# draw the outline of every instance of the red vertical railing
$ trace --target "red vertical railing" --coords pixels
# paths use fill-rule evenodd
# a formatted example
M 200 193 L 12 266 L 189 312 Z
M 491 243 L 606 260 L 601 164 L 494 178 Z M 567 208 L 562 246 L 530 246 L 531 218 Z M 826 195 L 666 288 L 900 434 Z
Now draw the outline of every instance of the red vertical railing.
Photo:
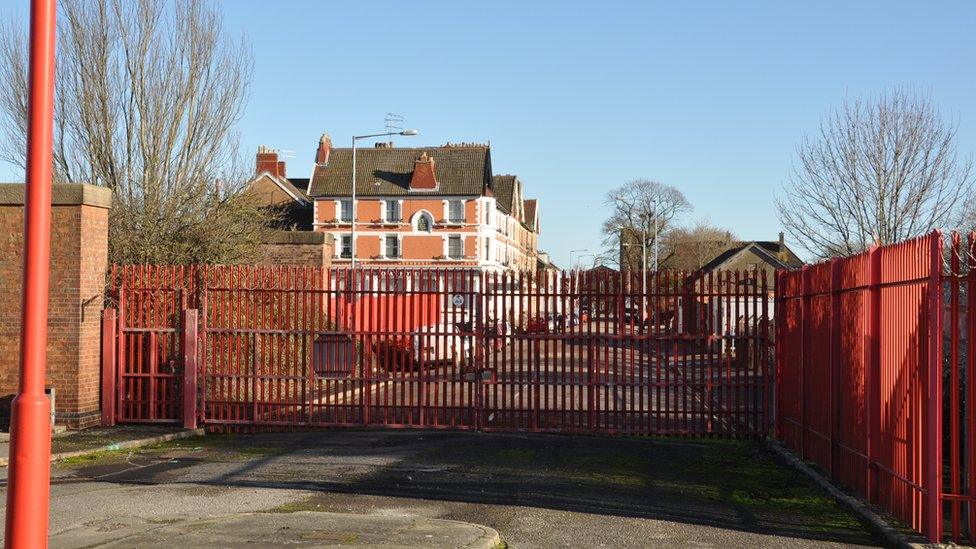
M 362 268 L 355 270 L 276 266 L 149 266 L 113 268 L 113 295 L 118 304 L 115 351 L 118 366 L 117 417 L 127 422 L 166 421 L 224 429 L 361 426 L 748 437 L 766 436 L 770 418 L 769 287 L 762 271 L 626 273 L 603 270 L 530 276 L 520 272 L 483 273 L 471 270 Z
M 957 234 L 946 243 L 937 231 L 928 236 L 892 245 L 874 247 L 861 254 L 807 267 L 800 271 L 778 273 L 776 434 L 779 439 L 806 458 L 817 462 L 828 474 L 933 540 L 973 541 L 976 523 L 976 457 L 974 453 L 974 355 L 969 346 L 976 333 L 976 292 L 972 236 L 965 245 Z

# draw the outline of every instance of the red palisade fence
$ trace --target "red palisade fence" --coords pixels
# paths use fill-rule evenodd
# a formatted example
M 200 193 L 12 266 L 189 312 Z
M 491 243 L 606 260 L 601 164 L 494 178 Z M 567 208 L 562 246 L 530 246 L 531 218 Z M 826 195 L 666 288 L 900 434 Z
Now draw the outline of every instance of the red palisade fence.
M 113 269 L 112 297 L 117 305 L 116 337 L 105 337 L 118 359 L 104 367 L 117 370 L 116 402 L 106 402 L 105 415 L 122 422 L 173 422 L 224 430 L 312 427 L 411 427 L 497 431 L 581 432 L 762 438 L 770 428 L 772 295 L 764 271 L 701 273 L 658 272 L 646 274 L 608 271 L 566 272 L 537 276 L 452 269 L 329 269 L 289 266 L 123 266 Z
M 976 330 L 976 292 L 972 237 L 966 245 L 954 234 L 946 247 L 939 232 L 895 245 L 875 247 L 864 253 L 778 274 L 776 436 L 799 454 L 819 464 L 831 476 L 933 540 L 972 541 L 976 523 L 976 457 L 974 453 L 974 357 L 967 348 Z

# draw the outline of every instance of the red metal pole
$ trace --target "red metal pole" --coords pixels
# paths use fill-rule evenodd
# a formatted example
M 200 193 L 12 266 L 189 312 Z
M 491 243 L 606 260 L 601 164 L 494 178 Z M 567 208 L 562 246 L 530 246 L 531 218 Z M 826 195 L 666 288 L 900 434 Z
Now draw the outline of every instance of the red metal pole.
M 12 403 L 11 416 L 11 434 L 6 515 L 5 546 L 10 549 L 47 548 L 50 450 L 50 403 L 44 393 L 45 383 L 49 275 L 54 83 L 55 71 L 55 0 L 32 0 L 31 11 L 26 184 L 23 286 L 21 318 L 21 365 L 19 393 Z
M 116 353 L 116 309 L 104 309 L 102 321 L 102 367 L 101 382 L 102 386 L 101 395 L 101 420 L 103 426 L 114 426 L 116 421 L 116 388 L 117 376 Z
M 194 309 L 183 309 L 182 339 L 184 370 L 182 383 L 183 403 L 183 428 L 188 429 L 197 429 L 197 414 L 198 381 L 197 366 L 198 332 L 198 311 Z
M 866 352 L 866 362 L 867 366 L 864 384 L 865 390 L 867 438 L 866 444 L 867 466 L 867 476 L 866 497 L 870 503 L 876 503 L 878 499 L 878 486 L 880 475 L 878 465 L 881 458 L 881 423 L 882 419 L 881 376 L 881 314 L 882 248 L 876 245 L 869 247 L 870 272 L 868 326 L 869 337 Z
M 841 379 L 842 318 L 841 311 L 841 260 L 833 257 L 830 261 L 830 316 L 828 320 L 830 332 L 829 348 L 827 409 L 828 423 L 827 431 L 829 448 L 826 466 L 830 476 L 836 478 L 836 456 L 838 432 L 841 414 L 839 394 L 844 389 Z
M 942 536 L 943 525 L 942 504 L 942 377 L 942 287 L 941 283 L 942 263 L 942 236 L 938 230 L 929 235 L 931 260 L 928 288 L 929 309 L 928 314 L 928 355 L 926 365 L 924 384 L 925 396 L 924 459 L 924 477 L 923 485 L 926 489 L 924 507 L 923 530 L 931 543 L 940 543 Z

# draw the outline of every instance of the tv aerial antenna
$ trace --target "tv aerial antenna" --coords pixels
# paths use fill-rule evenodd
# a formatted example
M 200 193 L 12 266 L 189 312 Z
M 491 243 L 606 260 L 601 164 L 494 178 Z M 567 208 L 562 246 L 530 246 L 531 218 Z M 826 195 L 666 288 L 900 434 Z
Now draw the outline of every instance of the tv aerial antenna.
M 403 130 L 403 124 L 405 120 L 404 116 L 395 113 L 387 112 L 384 119 L 385 127 L 387 133 L 395 133 Z M 392 134 L 389 137 L 389 146 L 393 147 Z

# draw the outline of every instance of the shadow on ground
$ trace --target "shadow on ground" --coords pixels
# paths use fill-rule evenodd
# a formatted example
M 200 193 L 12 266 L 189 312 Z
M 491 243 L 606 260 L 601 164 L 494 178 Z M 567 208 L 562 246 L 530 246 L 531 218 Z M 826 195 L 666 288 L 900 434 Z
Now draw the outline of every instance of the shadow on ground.
M 861 523 L 799 474 L 777 462 L 756 443 L 744 441 L 650 439 L 416 431 L 321 431 L 306 433 L 239 435 L 220 435 L 160 445 L 140 453 L 141 464 L 132 460 L 68 464 L 68 477 L 77 480 L 96 478 L 117 483 L 192 483 L 225 486 L 289 488 L 315 491 L 311 498 L 275 510 L 281 512 L 312 510 L 353 510 L 352 498 L 338 500 L 336 494 L 538 508 L 608 516 L 667 521 L 790 538 L 868 545 L 879 544 Z M 446 517 L 498 526 L 474 516 Z

